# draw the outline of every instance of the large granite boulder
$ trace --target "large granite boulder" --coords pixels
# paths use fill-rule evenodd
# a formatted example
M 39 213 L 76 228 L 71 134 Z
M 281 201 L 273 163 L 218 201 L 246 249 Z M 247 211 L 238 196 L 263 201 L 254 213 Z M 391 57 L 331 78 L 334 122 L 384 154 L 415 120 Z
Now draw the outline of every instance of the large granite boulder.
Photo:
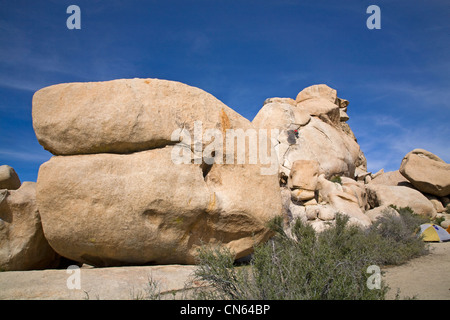
M 404 177 L 410 181 L 412 185 L 420 191 L 426 193 L 441 197 L 446 196 L 450 194 L 450 165 L 432 153 L 422 149 L 414 149 L 405 156 L 402 161 L 401 166 L 399 171 Z
M 379 185 L 370 183 L 366 185 L 367 197 L 371 208 L 375 208 L 381 206 L 385 206 L 394 205 L 398 207 L 410 207 L 416 213 L 425 216 L 434 217 L 437 213 L 433 205 L 423 194 L 416 190 L 405 186 L 393 186 L 378 184 Z
M 92 154 L 97 153 L 128 153 L 161 147 L 178 142 L 172 140 L 172 134 L 178 129 L 186 129 L 193 137 L 195 121 L 201 121 L 204 130 L 213 128 L 223 130 L 248 127 L 249 121 L 241 116 L 210 94 L 200 89 L 179 82 L 155 79 L 121 79 L 103 82 L 69 83 L 55 85 L 41 89 L 34 94 L 32 112 L 34 129 L 39 143 L 47 150 L 56 155 Z

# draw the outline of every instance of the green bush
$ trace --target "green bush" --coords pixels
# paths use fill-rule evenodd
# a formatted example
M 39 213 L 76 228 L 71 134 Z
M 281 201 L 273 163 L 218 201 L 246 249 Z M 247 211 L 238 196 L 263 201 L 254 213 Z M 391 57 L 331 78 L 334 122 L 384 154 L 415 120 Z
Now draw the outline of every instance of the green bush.
M 409 207 L 405 208 L 397 208 L 398 215 L 394 215 L 389 213 L 385 213 L 374 222 L 368 231 L 367 241 L 379 265 L 396 265 L 404 263 L 410 259 L 427 253 L 427 245 L 416 235 L 420 225 L 424 223 L 429 222 L 428 218 L 415 214 Z
M 337 183 L 341 185 L 342 185 L 342 183 L 341 176 L 337 175 L 330 178 L 331 183 L 332 182 Z
M 432 220 L 432 224 L 433 223 L 437 225 L 441 225 L 441 223 L 445 221 L 445 217 L 444 216 L 436 217 L 438 216 L 434 217 Z
M 310 226 L 297 219 L 292 227 L 290 237 L 284 232 L 281 219 L 273 220 L 270 225 L 276 234 L 270 241 L 255 248 L 252 260 L 248 266 L 236 266 L 231 252 L 222 248 L 202 248 L 199 252 L 199 265 L 195 274 L 197 279 L 209 282 L 211 289 L 199 293 L 198 298 L 205 299 L 259 299 L 268 300 L 283 299 L 296 300 L 331 299 L 336 300 L 353 299 L 383 299 L 389 288 L 382 281 L 379 289 L 370 290 L 367 285 L 368 276 L 372 275 L 366 272 L 369 265 L 400 264 L 410 258 L 426 252 L 424 243 L 414 233 L 421 220 L 407 209 L 400 209 L 398 216 L 385 214 L 368 229 L 361 229 L 355 226 L 348 226 L 348 216 L 337 214 L 335 224 L 319 234 Z

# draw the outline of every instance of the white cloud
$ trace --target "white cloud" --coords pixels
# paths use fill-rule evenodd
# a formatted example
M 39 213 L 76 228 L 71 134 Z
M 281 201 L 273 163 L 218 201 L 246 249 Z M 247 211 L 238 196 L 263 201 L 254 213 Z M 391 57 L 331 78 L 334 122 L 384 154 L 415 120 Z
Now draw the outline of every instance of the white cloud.
M 364 122 L 367 124 L 365 128 L 359 122 L 353 129 L 358 139 L 359 144 L 367 159 L 369 171 L 375 172 L 382 168 L 388 171 L 394 170 L 398 170 L 402 159 L 409 152 L 417 148 L 421 148 L 429 151 L 435 154 L 450 164 L 450 149 L 448 139 L 450 136 L 450 127 L 443 124 L 434 126 L 428 122 L 412 124 L 408 126 L 402 125 L 401 120 L 388 116 L 383 116 L 378 121 Z
M 4 149 L 0 149 L 0 157 L 4 157 L 10 159 L 25 161 L 32 162 L 37 162 L 39 163 L 44 162 L 49 160 L 52 155 L 44 150 L 36 151 L 38 152 L 26 151 L 21 151 Z

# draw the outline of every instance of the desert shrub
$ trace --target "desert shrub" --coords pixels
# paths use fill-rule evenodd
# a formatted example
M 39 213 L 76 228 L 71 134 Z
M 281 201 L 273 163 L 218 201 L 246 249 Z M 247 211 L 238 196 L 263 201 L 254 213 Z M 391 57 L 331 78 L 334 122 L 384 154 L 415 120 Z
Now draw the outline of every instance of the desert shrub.
M 286 235 L 279 224 L 274 224 L 277 235 L 266 243 L 255 248 L 252 261 L 248 267 L 237 267 L 233 265 L 233 256 L 229 251 L 222 249 L 208 250 L 202 249 L 199 254 L 200 264 L 195 276 L 204 281 L 208 281 L 214 290 L 203 292 L 200 298 L 207 299 L 261 299 L 265 300 L 282 299 L 296 300 L 329 299 L 383 299 L 386 290 L 384 286 L 379 290 L 368 290 L 366 283 L 369 275 L 365 272 L 369 264 L 359 258 L 357 254 L 349 254 L 345 244 L 336 252 L 337 245 L 335 242 L 337 238 L 346 239 L 348 244 L 356 228 L 345 228 L 346 218 L 336 223 L 335 234 L 329 232 L 327 237 L 317 235 L 312 227 L 297 220 L 292 228 L 292 238 Z
M 445 221 L 445 217 L 443 216 L 436 217 L 438 216 L 434 217 L 432 220 L 432 224 L 433 223 L 437 225 L 441 225 L 441 223 Z
M 428 219 L 415 214 L 410 208 L 402 208 L 397 211 L 398 215 L 386 213 L 379 217 L 372 225 L 368 231 L 368 235 L 367 240 L 370 244 L 373 253 L 379 265 L 397 265 L 405 262 L 412 258 L 425 254 L 427 251 L 427 245 L 416 235 L 420 224 L 427 222 Z
M 266 243 L 255 247 L 253 258 L 248 266 L 235 266 L 231 252 L 222 248 L 202 248 L 199 252 L 199 265 L 195 274 L 198 280 L 207 281 L 212 289 L 200 293 L 198 297 L 202 299 L 257 299 L 270 300 L 281 299 L 298 300 L 331 299 L 336 300 L 353 299 L 383 299 L 389 288 L 382 281 L 379 289 L 370 290 L 367 285 L 368 278 L 371 274 L 367 273 L 367 268 L 371 265 L 398 264 L 426 252 L 424 243 L 413 233 L 422 220 L 408 209 L 399 209 L 399 216 L 385 214 L 369 228 L 363 229 L 348 225 L 348 217 L 337 213 L 335 224 L 318 235 L 311 226 L 304 223 L 299 219 L 294 222 L 289 237 L 284 231 L 281 219 L 271 221 L 270 227 L 277 234 Z
M 218 246 L 212 247 L 204 246 L 199 249 L 198 255 L 199 265 L 194 274 L 196 279 L 207 282 L 214 290 L 201 290 L 196 293 L 196 298 L 201 299 L 229 299 L 238 300 L 247 299 L 248 293 L 247 283 L 251 283 L 249 270 L 244 267 L 239 268 L 234 265 L 234 256 L 227 248 Z
M 337 183 L 341 185 L 342 185 L 342 183 L 341 176 L 337 175 L 336 175 L 330 178 L 331 183 L 332 182 Z

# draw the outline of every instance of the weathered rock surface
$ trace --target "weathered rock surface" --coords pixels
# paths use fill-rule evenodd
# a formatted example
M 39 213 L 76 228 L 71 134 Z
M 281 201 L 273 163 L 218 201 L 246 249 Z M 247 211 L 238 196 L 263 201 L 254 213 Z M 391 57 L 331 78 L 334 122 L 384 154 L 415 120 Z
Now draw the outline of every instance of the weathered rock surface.
M 280 130 L 276 149 L 280 166 L 280 173 L 288 178 L 293 163 L 297 160 L 311 160 L 319 162 L 320 170 L 329 178 L 334 175 L 342 175 L 354 178 L 356 168 L 366 169 L 366 160 L 351 130 L 345 122 L 341 120 L 341 111 L 346 110 L 349 101 L 337 98 L 335 90 L 323 85 L 317 85 L 306 88 L 300 92 L 294 105 L 291 100 L 283 100 L 279 98 L 268 99 L 267 102 L 251 122 L 256 128 Z
M 244 118 L 210 94 L 200 89 L 179 82 L 154 79 L 120 79 L 106 82 L 68 83 L 55 85 L 41 89 L 33 96 L 33 126 L 39 143 L 47 150 L 56 155 L 92 154 L 97 153 L 128 153 L 156 148 L 175 143 L 171 138 L 174 131 L 181 128 L 187 129 L 193 137 L 195 121 L 202 121 L 203 130 L 215 128 L 222 130 L 249 127 L 249 121 Z
M 166 266 L 145 266 L 98 268 L 82 268 L 78 270 L 80 278 L 80 288 L 68 288 L 67 283 L 72 286 L 76 283 L 69 278 L 75 276 L 75 270 L 68 274 L 66 270 L 55 270 L 3 272 L 0 273 L 0 300 L 112 300 L 161 299 L 189 299 L 193 289 L 204 286 L 204 284 L 193 280 L 193 274 L 196 266 L 186 265 L 168 265 Z
M 398 171 L 395 171 L 385 172 L 372 179 L 371 179 L 370 183 L 375 184 L 379 184 L 391 186 L 400 186 L 413 187 L 409 181 L 397 170 Z
M 65 156 L 56 156 L 41 166 L 38 178 L 38 204 L 46 237 L 56 251 L 67 258 L 97 266 L 109 266 L 156 263 L 161 264 L 195 264 L 196 250 L 202 244 L 221 242 L 235 252 L 237 259 L 251 252 L 254 244 L 266 240 L 271 233 L 264 226 L 269 219 L 281 213 L 281 201 L 276 175 L 262 176 L 257 165 L 213 165 L 205 177 L 201 165 L 187 164 L 176 165 L 170 160 L 173 146 L 125 155 L 109 154 Z
M 340 114 L 339 107 L 335 104 L 325 99 L 317 98 L 313 98 L 300 102 L 297 106 L 298 108 L 307 112 L 312 116 L 318 117 L 323 121 L 332 125 L 338 126 L 340 121 Z
M 358 222 L 363 226 L 369 226 L 371 223 L 370 218 L 365 215 L 363 210 L 364 205 L 358 198 L 354 193 L 354 189 L 348 188 L 344 189 L 345 186 L 343 186 L 337 183 L 334 183 L 326 179 L 324 175 L 320 175 L 318 180 L 318 184 L 319 194 L 322 200 L 329 204 L 333 208 L 338 212 L 348 216 Z
M 426 193 L 442 197 L 446 196 L 450 194 L 450 164 L 445 163 L 444 161 L 432 153 L 422 149 L 415 149 L 406 155 L 402 161 L 400 169 L 400 173 L 411 182 L 412 185 L 420 191 Z
M 345 192 L 355 197 L 359 206 L 363 211 L 369 208 L 367 200 L 367 196 L 364 183 L 360 181 L 356 181 L 353 179 L 346 177 L 341 177 L 342 188 L 344 192 Z
M 351 223 L 366 226 L 370 224 L 370 219 L 364 215 L 364 210 L 368 207 L 366 194 L 363 182 L 357 183 L 354 179 L 357 172 L 367 172 L 366 159 L 359 146 L 354 135 L 349 126 L 344 122 L 348 120 L 347 109 L 349 101 L 337 97 L 337 91 L 325 85 L 315 85 L 302 90 L 298 95 L 294 104 L 290 98 L 275 98 L 267 99 L 263 107 L 251 122 L 256 128 L 271 129 L 279 129 L 278 143 L 275 147 L 278 156 L 281 188 L 283 195 L 284 211 L 293 220 L 299 218 L 312 225 L 319 231 L 323 231 L 328 224 L 334 220 L 337 212 L 341 212 L 350 216 Z M 335 176 L 341 176 L 346 182 L 342 185 L 335 184 L 327 180 Z
M 320 172 L 319 164 L 317 161 L 309 160 L 296 160 L 293 164 L 290 172 L 289 187 L 292 189 L 302 189 L 314 191 L 316 189 L 318 177 Z
M 35 203 L 36 185 L 34 182 L 24 182 L 18 190 L 3 190 L 0 194 L 0 270 L 4 271 L 15 270 L 30 270 L 56 267 L 59 261 L 59 257 L 47 242 L 42 229 L 40 216 Z
M 328 177 L 335 175 L 340 175 L 353 176 L 355 169 L 355 163 L 359 157 L 360 150 L 358 145 L 349 137 L 344 134 L 339 132 L 336 128 L 314 117 L 313 117 L 307 126 L 303 127 L 299 130 L 299 137 L 294 145 L 289 146 L 284 154 L 284 159 L 280 164 L 284 167 L 290 170 L 294 161 L 299 160 L 313 160 L 318 162 L 321 170 Z
M 296 98 L 296 102 L 299 103 L 309 99 L 317 98 L 321 98 L 327 100 L 332 103 L 335 103 L 337 99 L 337 91 L 324 84 L 319 84 L 317 85 L 313 85 L 308 87 L 304 89 L 300 92 L 299 93 Z M 345 105 L 345 102 L 343 102 L 343 105 Z
M 368 198 L 368 202 L 373 209 L 380 206 L 387 206 L 392 204 L 398 207 L 410 207 L 415 213 L 426 216 L 432 217 L 436 216 L 436 211 L 433 205 L 423 194 L 416 190 L 405 186 L 391 186 L 371 184 L 367 184 L 366 189 Z
M 375 222 L 378 218 L 384 214 L 394 215 L 395 216 L 399 216 L 398 212 L 396 210 L 391 207 L 387 205 L 383 205 L 366 211 L 365 214 L 370 218 L 372 222 Z
M 229 150 L 225 139 L 229 129 L 246 131 L 253 128 L 251 123 L 211 95 L 200 89 L 177 82 L 154 79 L 123 79 L 96 83 L 71 83 L 52 86 L 38 91 L 33 98 L 33 123 L 39 142 L 56 156 L 41 166 L 38 178 L 38 204 L 47 238 L 56 251 L 67 258 L 97 266 L 109 266 L 156 263 L 194 264 L 199 245 L 211 243 L 223 243 L 239 258 L 250 253 L 254 245 L 266 240 L 272 233 L 266 228 L 266 221 L 281 213 L 282 207 L 275 161 L 273 175 L 263 173 L 264 165 L 249 163 L 249 144 Z M 209 129 L 215 129 L 223 139 L 222 149 L 207 149 L 211 140 L 203 140 L 200 146 L 197 138 L 204 138 Z M 243 165 L 235 161 L 244 150 L 246 157 Z M 290 104 L 288 99 L 275 99 L 273 103 Z M 215 158 L 215 164 L 207 163 L 206 159 L 209 155 Z M 188 158 L 179 157 L 181 149 Z
M 427 198 L 433 205 L 437 213 L 441 213 L 445 211 L 445 209 L 441 201 L 434 196 L 425 194 L 425 195 Z
M 255 127 L 260 128 L 277 129 L 281 130 L 296 129 L 307 124 L 311 118 L 310 114 L 306 111 L 300 109 L 289 103 L 281 102 L 278 99 L 273 102 L 273 97 L 270 103 L 266 103 L 258 113 L 255 117 L 252 122 Z
M 21 184 L 20 180 L 17 174 L 13 168 L 7 165 L 4 165 L 0 166 L 0 189 L 16 190 L 20 188 Z

